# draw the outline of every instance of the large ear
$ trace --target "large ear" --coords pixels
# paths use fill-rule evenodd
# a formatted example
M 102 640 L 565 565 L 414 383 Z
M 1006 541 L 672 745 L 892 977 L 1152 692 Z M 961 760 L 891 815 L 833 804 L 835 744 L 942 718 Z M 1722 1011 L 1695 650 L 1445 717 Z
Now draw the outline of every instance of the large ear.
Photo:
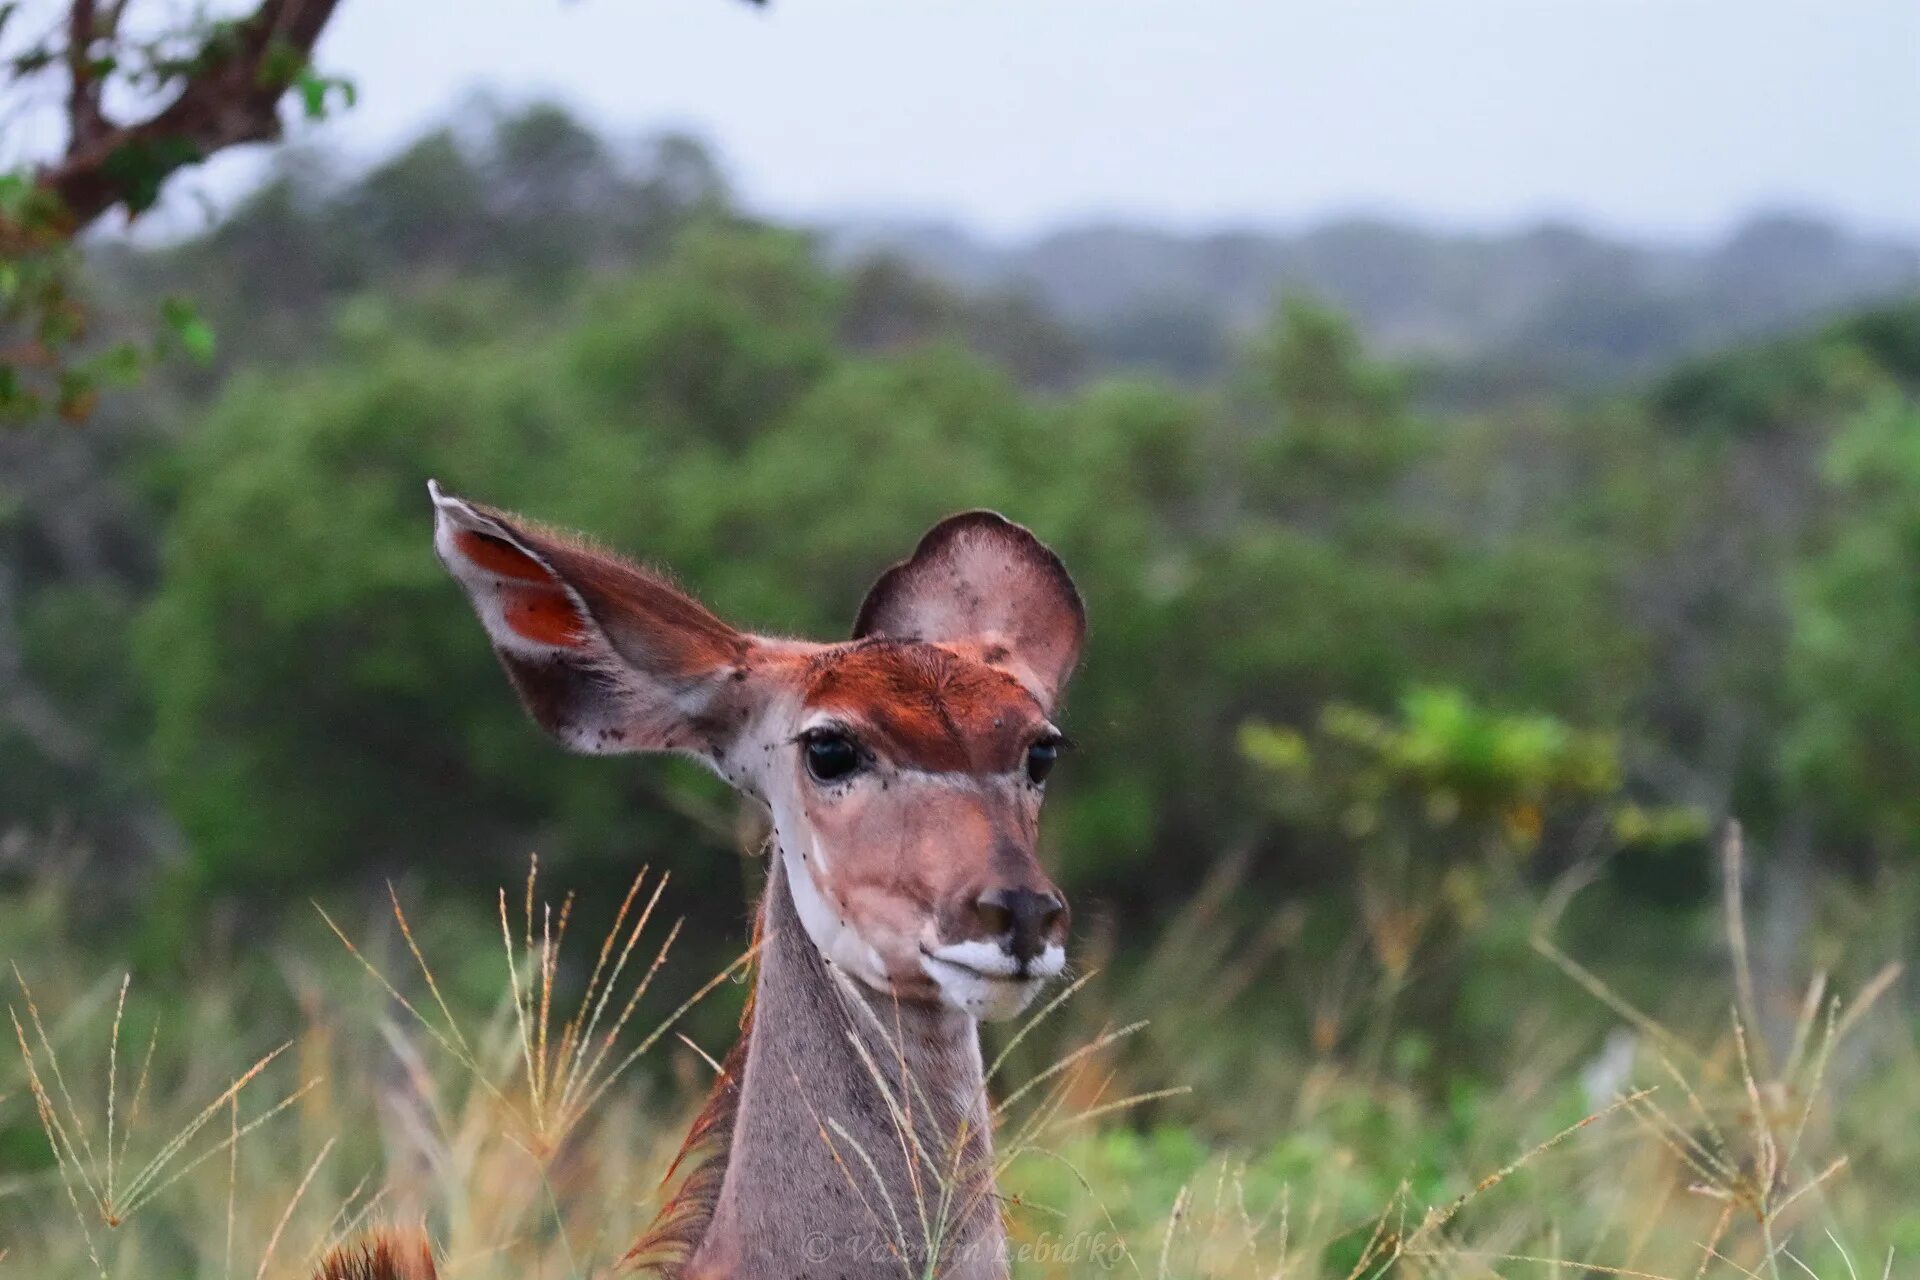
M 532 717 L 567 746 L 589 754 L 679 749 L 713 757 L 724 751 L 751 711 L 758 683 L 747 681 L 759 643 L 732 628 L 659 576 L 566 536 L 536 528 L 518 518 L 447 495 L 429 481 L 436 517 L 435 552 L 465 589 L 507 673 Z
M 982 659 L 1013 674 L 1051 709 L 1076 664 L 1085 631 L 1084 606 L 1060 558 L 1028 530 L 991 511 L 972 511 L 945 518 L 924 536 L 911 557 L 887 570 L 868 593 L 855 625 L 854 637 L 887 636 L 977 647 Z

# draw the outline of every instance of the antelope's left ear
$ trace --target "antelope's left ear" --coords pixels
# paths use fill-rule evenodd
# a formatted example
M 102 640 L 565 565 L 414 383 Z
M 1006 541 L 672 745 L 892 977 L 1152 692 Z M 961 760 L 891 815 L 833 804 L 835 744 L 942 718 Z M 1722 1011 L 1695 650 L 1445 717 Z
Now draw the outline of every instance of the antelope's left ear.
M 945 518 L 924 536 L 911 557 L 887 570 L 868 593 L 856 621 L 854 637 L 885 636 L 976 648 L 981 659 L 1014 675 L 1051 711 L 1077 661 L 1086 628 L 1082 600 L 1059 557 L 1028 530 L 991 511 L 972 511 Z

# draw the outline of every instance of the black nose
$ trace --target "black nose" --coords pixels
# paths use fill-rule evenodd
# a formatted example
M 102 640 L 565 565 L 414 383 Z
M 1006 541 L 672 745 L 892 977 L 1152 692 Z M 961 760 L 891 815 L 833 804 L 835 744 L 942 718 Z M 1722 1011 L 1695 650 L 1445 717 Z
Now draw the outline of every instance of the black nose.
M 1005 947 L 1015 959 L 1024 963 L 1040 955 L 1048 943 L 1048 935 L 1065 914 L 1065 905 L 1056 895 L 1023 888 L 994 888 L 981 894 L 975 904 L 977 914 L 989 937 L 1006 938 Z

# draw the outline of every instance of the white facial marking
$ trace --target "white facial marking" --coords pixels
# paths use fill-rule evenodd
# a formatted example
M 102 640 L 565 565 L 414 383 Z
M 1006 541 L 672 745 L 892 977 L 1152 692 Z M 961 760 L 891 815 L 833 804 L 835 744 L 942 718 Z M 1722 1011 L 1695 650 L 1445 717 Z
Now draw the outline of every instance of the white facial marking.
M 800 851 L 800 841 L 811 843 L 804 835 L 776 834 L 796 911 L 810 939 L 828 961 L 878 991 L 888 990 L 888 982 L 884 962 L 878 950 L 862 938 L 852 923 L 843 919 L 820 891 L 813 878 L 806 854 Z
M 789 707 L 777 705 L 765 709 L 748 732 L 743 733 L 731 757 L 770 809 L 774 820 L 774 836 L 797 914 L 812 944 L 832 965 L 877 991 L 889 989 L 885 966 L 879 951 L 865 940 L 822 891 L 812 869 L 817 865 L 825 868 L 827 855 L 799 815 L 803 809 L 784 758 L 793 747 Z M 818 716 L 807 727 L 831 722 Z
M 1032 1001 L 1046 982 L 1064 970 L 1064 947 L 1052 943 L 1028 963 L 1025 977 L 1018 976 L 1019 962 L 998 944 L 973 939 L 923 950 L 921 968 L 934 980 L 946 1002 L 980 1020 L 1002 1020 L 1016 1015 Z
M 971 969 L 987 976 L 1012 977 L 1019 973 L 1020 962 L 998 943 L 984 940 L 968 940 L 930 948 L 930 954 L 935 958 Z M 1064 948 L 1057 944 L 1050 944 L 1028 963 L 1026 976 L 1044 979 L 1056 976 L 1064 966 Z

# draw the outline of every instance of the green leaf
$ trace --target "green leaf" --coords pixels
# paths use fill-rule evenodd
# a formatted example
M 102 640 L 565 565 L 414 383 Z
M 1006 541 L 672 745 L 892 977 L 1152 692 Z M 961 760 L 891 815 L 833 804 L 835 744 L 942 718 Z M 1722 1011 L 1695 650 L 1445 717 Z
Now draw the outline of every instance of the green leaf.
M 331 96 L 337 93 L 343 107 L 350 109 L 357 103 L 357 88 L 351 81 L 343 77 L 319 74 L 309 67 L 303 67 L 293 79 L 293 85 L 301 97 L 304 113 L 309 120 L 322 120 L 329 114 Z
M 326 111 L 327 87 L 325 80 L 308 72 L 303 72 L 296 81 L 296 87 L 301 97 L 305 115 L 311 120 L 323 119 Z
M 161 307 L 161 320 L 180 347 L 192 358 L 202 363 L 210 361 L 214 354 L 216 344 L 213 329 L 201 316 L 191 300 L 177 296 L 164 300 Z

